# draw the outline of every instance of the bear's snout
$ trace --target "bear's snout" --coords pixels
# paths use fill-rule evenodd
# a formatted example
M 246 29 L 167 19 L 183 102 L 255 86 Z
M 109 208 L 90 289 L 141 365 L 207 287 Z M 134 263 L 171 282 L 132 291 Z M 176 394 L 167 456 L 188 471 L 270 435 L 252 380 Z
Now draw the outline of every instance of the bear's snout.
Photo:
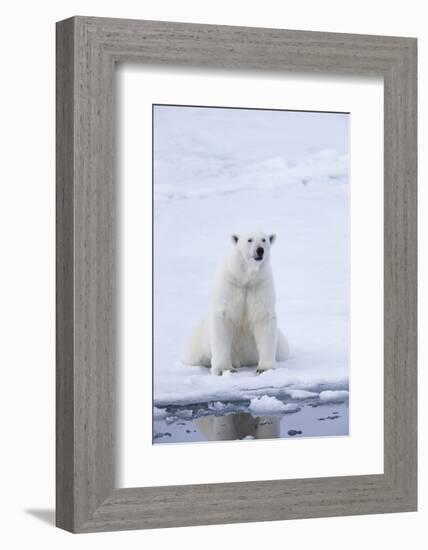
M 258 247 L 256 250 L 256 260 L 261 260 L 263 257 L 264 253 L 264 249 L 262 247 Z

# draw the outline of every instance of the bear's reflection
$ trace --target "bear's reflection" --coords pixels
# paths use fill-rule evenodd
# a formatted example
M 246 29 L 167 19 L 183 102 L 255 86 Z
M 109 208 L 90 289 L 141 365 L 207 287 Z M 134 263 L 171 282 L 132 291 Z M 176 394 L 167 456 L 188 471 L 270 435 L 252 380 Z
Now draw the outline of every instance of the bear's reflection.
M 280 417 L 254 417 L 248 413 L 238 413 L 222 416 L 212 416 L 199 418 L 195 422 L 200 431 L 206 436 L 209 441 L 218 441 L 242 439 L 246 437 L 251 436 L 256 439 L 267 439 L 278 438 L 280 434 Z

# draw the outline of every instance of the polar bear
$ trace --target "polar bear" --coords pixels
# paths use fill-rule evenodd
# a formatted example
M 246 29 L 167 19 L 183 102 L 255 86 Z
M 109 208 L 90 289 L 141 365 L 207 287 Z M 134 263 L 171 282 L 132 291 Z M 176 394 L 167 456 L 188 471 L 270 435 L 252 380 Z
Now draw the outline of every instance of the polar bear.
M 221 375 L 228 370 L 234 372 L 241 366 L 257 366 L 256 374 L 275 367 L 276 361 L 284 361 L 289 355 L 288 342 L 277 326 L 275 307 L 275 295 L 273 277 L 269 258 L 270 250 L 276 238 L 274 234 L 268 235 L 260 231 L 254 231 L 231 235 L 233 247 L 225 259 L 216 276 L 208 314 L 194 329 L 182 358 L 184 365 L 195 365 L 211 367 L 212 374 Z

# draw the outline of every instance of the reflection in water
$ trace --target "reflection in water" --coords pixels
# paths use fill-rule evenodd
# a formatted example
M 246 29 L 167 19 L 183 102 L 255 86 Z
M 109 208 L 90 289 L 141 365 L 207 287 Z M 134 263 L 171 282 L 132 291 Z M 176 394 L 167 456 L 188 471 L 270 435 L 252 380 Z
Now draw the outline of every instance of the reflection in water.
M 280 435 L 280 421 L 279 417 L 254 417 L 248 413 L 238 413 L 224 416 L 214 416 L 202 417 L 195 420 L 195 423 L 200 431 L 206 436 L 209 441 L 218 441 L 242 439 L 249 437 L 257 439 L 265 439 L 278 438 Z
M 333 404 L 312 402 L 299 403 L 299 407 L 293 412 L 288 412 L 281 415 L 256 417 L 242 404 L 232 403 L 226 403 L 221 406 L 217 403 L 216 408 L 221 410 L 213 411 L 210 407 L 204 408 L 199 405 L 192 407 L 172 407 L 168 410 L 164 409 L 163 415 L 159 415 L 159 409 L 156 410 L 158 417 L 154 419 L 153 443 L 158 444 L 251 439 L 263 439 L 338 436 L 349 435 L 349 408 L 348 403 L 337 403 Z

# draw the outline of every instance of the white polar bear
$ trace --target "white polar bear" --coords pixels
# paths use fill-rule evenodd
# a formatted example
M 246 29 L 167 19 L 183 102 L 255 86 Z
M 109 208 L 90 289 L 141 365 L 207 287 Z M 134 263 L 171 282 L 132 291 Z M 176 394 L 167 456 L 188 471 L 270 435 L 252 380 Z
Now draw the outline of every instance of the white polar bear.
M 289 354 L 289 347 L 286 339 L 277 326 L 274 284 L 269 258 L 271 245 L 275 242 L 275 235 L 268 235 L 262 232 L 249 232 L 232 235 L 233 249 L 226 258 L 216 277 L 208 314 L 194 329 L 182 360 L 185 365 L 199 365 L 212 367 L 212 374 L 220 375 L 227 370 L 234 372 L 238 367 L 257 365 L 257 373 L 274 368 L 275 362 L 285 360 Z

